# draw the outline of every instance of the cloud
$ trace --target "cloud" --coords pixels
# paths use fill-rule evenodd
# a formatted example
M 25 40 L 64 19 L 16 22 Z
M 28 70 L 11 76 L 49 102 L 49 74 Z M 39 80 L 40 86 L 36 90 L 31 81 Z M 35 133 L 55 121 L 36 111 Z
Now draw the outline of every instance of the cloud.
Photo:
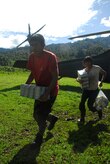
M 19 43 L 22 43 L 20 42 L 26 39 L 24 35 L 13 35 L 9 34 L 11 35 L 7 37 L 0 37 L 0 47 L 7 48 L 12 48 L 16 47 Z M 24 46 L 28 44 L 28 42 L 23 44 L 25 45 Z
M 102 24 L 107 27 L 110 27 L 110 15 L 108 19 L 105 17 L 101 19 L 101 24 Z
M 39 29 L 39 28 L 45 24 L 47 25 L 42 29 L 41 33 L 47 38 L 51 37 L 54 41 L 56 37 L 65 37 L 75 35 L 79 32 L 80 32 L 81 27 L 86 24 L 97 14 L 97 11 L 92 9 L 93 3 L 94 5 L 95 0 L 42 0 L 11 0 L 9 1 L 5 0 L 1 0 L 1 4 L 0 17 L 1 22 L 0 31 L 4 33 L 5 34 L 0 37 L 0 47 L 4 45 L 5 46 L 9 47 L 10 46 L 16 46 L 14 45 L 23 41 L 22 39 L 26 39 L 26 37 L 28 33 L 28 23 L 30 23 L 31 27 L 31 31 L 32 33 Z M 7 32 L 9 31 L 10 33 Z

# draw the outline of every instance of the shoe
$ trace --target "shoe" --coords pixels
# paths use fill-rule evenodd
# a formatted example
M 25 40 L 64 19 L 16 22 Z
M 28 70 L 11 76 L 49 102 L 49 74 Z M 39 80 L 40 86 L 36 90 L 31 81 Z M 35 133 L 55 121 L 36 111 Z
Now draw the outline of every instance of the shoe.
M 98 112 L 97 110 L 99 118 L 101 121 L 102 117 L 102 110 L 98 110 Z
M 54 127 L 54 126 L 58 119 L 58 117 L 54 116 L 53 115 L 52 122 L 51 120 L 49 127 L 48 125 L 48 130 L 52 130 Z
M 36 138 L 35 137 L 34 143 L 40 146 L 42 144 L 43 140 L 43 136 L 39 133 L 37 133 Z

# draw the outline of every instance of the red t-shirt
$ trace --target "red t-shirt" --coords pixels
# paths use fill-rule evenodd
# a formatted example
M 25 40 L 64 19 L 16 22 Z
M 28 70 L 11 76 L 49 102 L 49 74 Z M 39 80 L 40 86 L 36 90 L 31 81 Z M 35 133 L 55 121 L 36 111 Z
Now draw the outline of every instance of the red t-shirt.
M 39 57 L 37 56 L 33 53 L 29 56 L 29 61 L 28 59 L 27 67 L 32 73 L 37 85 L 42 86 L 49 86 L 51 82 L 52 78 L 52 74 L 51 73 L 56 69 L 58 73 L 58 63 L 56 55 L 51 52 L 44 50 L 43 51 L 43 55 Z M 58 93 L 58 81 L 57 81 L 56 85 L 53 89 L 51 93 L 51 95 L 52 95 L 56 96 Z

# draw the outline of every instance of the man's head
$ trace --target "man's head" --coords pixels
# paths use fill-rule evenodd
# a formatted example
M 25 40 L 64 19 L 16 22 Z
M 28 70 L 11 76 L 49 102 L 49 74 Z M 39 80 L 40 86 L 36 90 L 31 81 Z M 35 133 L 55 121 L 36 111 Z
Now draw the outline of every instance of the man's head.
M 29 41 L 30 47 L 31 45 L 31 50 L 36 53 L 40 54 L 42 52 L 45 45 L 45 41 L 44 37 L 40 34 L 36 34 L 36 35 L 31 36 L 28 41 Z
M 86 67 L 91 67 L 93 63 L 92 57 L 90 56 L 86 56 L 83 61 L 83 65 Z
M 37 43 L 35 44 L 39 43 L 43 46 L 45 46 L 45 41 L 44 37 L 40 34 L 37 34 L 32 36 L 29 38 L 29 42 L 30 44 L 33 43 Z

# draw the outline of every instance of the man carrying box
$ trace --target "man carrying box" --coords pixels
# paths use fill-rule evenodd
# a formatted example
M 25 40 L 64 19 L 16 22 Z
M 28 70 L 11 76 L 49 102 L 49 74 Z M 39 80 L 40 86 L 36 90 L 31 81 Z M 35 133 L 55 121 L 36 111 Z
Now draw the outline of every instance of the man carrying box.
M 45 131 L 46 127 L 46 122 L 49 121 L 50 123 L 49 127 L 48 125 L 48 130 L 49 130 L 53 129 L 54 125 L 58 119 L 56 116 L 49 114 L 51 113 L 51 109 L 56 99 L 58 92 L 59 87 L 58 86 L 58 75 L 59 71 L 58 70 L 58 64 L 56 55 L 53 53 L 44 49 L 45 45 L 45 41 L 43 36 L 40 33 L 29 38 L 29 41 L 28 39 L 31 49 L 32 53 L 30 54 L 28 62 L 27 67 L 31 72 L 26 82 L 26 84 L 30 84 L 33 80 L 34 79 L 36 83 L 37 86 L 43 86 L 47 87 L 47 90 L 43 93 L 45 94 L 41 95 L 39 99 L 35 100 L 34 107 L 34 111 L 33 115 L 38 125 L 39 129 L 35 139 L 35 143 L 40 144 L 41 144 L 43 139 L 43 135 Z M 49 99 L 47 98 L 50 97 Z
M 89 84 L 90 85 L 86 88 L 82 88 L 82 93 L 81 100 L 79 105 L 80 113 L 81 115 L 79 120 L 77 120 L 81 123 L 84 123 L 85 121 L 85 116 L 86 114 L 85 103 L 88 98 L 87 104 L 90 111 L 94 112 L 98 112 L 99 119 L 102 119 L 102 110 L 97 111 L 96 109 L 94 105 L 94 103 L 99 91 L 98 86 L 98 84 L 100 88 L 102 85 L 102 83 L 106 76 L 106 72 L 99 66 L 97 65 L 93 65 L 93 61 L 91 57 L 90 56 L 86 56 L 84 60 L 83 59 L 83 64 L 85 68 L 84 69 L 83 71 L 87 73 Z M 81 85 L 83 85 L 83 81 L 82 79 L 78 77 L 77 80 Z M 101 80 L 99 84 L 99 77 L 101 74 Z

